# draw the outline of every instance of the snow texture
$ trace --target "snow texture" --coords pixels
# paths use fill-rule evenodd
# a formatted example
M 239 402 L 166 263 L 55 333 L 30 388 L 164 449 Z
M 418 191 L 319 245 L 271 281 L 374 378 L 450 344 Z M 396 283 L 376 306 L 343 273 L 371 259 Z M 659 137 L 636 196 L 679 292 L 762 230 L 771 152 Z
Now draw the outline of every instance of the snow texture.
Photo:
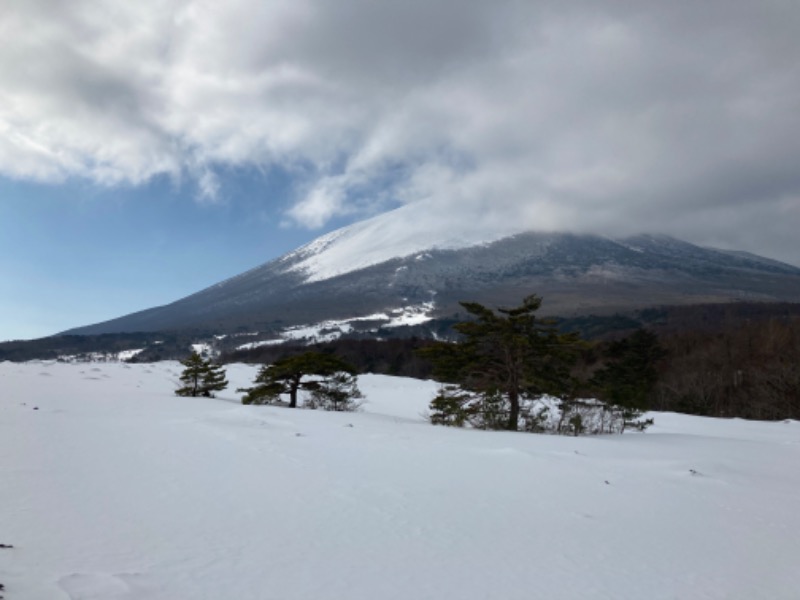
M 440 222 L 421 214 L 417 205 L 410 204 L 322 236 L 281 259 L 291 264 L 298 260 L 289 270 L 302 272 L 309 282 L 320 281 L 378 264 L 396 258 L 402 258 L 421 253 L 427 250 L 452 250 L 485 244 L 529 230 L 522 225 L 512 226 L 506 223 L 501 226 L 493 226 L 488 221 L 470 220 L 458 224 L 459 230 L 449 229 L 443 230 Z
M 376 326 L 368 330 L 372 333 L 377 333 L 380 328 L 389 328 L 420 325 L 432 319 L 431 313 L 435 306 L 433 302 L 426 302 L 421 304 L 407 306 L 380 313 L 340 320 L 327 320 L 320 323 L 290 327 L 281 332 L 280 338 L 250 342 L 237 346 L 236 350 L 245 350 L 272 345 L 279 345 L 289 341 L 304 341 L 309 345 L 333 341 L 353 331 L 355 322 L 375 322 Z
M 143 349 L 130 349 L 117 352 L 91 352 L 73 355 L 59 355 L 58 360 L 62 362 L 78 363 L 95 362 L 120 362 L 129 361 L 145 350 Z
M 0 550 L 0 577 L 7 600 L 220 600 L 388 600 L 673 599 L 796 600 L 800 586 L 800 423 L 762 423 L 655 413 L 656 425 L 646 434 L 583 438 L 447 429 L 427 424 L 421 414 L 438 387 L 432 382 L 371 375 L 359 379 L 367 400 L 360 413 L 333 413 L 240 405 L 234 389 L 251 383 L 256 366 L 229 365 L 230 388 L 216 399 L 175 397 L 180 364 L 71 364 L 40 362 L 0 365 L 0 475 L 2 499 L 0 542 L 15 547 Z
M 208 357 L 213 355 L 214 351 L 211 345 L 207 343 L 197 343 L 195 344 L 191 344 L 192 351 L 204 357 Z

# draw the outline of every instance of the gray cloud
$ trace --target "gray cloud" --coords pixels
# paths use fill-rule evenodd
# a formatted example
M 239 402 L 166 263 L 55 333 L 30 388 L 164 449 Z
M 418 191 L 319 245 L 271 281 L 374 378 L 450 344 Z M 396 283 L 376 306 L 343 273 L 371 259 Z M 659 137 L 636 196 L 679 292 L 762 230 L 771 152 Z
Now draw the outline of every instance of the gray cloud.
M 316 228 L 336 216 L 373 213 L 401 203 L 419 203 L 430 215 L 528 222 L 532 227 L 623 233 L 662 231 L 701 242 L 751 249 L 800 264 L 796 233 L 800 224 L 800 42 L 800 6 L 790 1 L 626 2 L 413 1 L 377 4 L 366 0 L 273 0 L 189 1 L 123 3 L 77 1 L 68 3 L 12 0 L 0 21 L 0 172 L 8 176 L 52 180 L 79 175 L 107 185 L 141 182 L 161 173 L 192 178 L 201 197 L 213 201 L 223 183 L 214 173 L 220 166 L 279 166 L 298 174 L 296 203 L 286 212 L 289 221 Z

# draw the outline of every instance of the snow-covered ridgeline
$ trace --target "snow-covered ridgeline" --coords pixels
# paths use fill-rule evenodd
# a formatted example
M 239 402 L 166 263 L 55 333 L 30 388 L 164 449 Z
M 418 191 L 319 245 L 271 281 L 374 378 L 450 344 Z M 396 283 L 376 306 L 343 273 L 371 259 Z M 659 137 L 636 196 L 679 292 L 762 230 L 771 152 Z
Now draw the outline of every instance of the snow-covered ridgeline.
M 464 248 L 489 243 L 528 230 L 524 225 L 495 227 L 480 220 L 466 222 L 456 221 L 460 229 L 444 228 L 441 219 L 429 219 L 414 203 L 324 235 L 286 256 L 283 260 L 293 265 L 290 269 L 304 274 L 309 282 L 320 281 L 397 258 L 402 258 L 432 249 L 447 250 Z

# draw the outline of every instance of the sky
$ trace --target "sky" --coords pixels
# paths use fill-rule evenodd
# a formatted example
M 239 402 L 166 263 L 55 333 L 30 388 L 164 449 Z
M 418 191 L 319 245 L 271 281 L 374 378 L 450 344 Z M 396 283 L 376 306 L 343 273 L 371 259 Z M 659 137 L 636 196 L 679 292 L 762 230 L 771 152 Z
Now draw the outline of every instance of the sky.
M 42 336 L 173 301 L 276 257 L 335 228 L 409 204 L 448 231 L 486 218 L 534 228 L 610 234 L 665 233 L 704 245 L 744 250 L 800 265 L 800 4 L 792 0 L 619 1 L 417 0 L 378 3 L 370 0 L 141 0 L 132 4 L 109 0 L 5 0 L 0 17 L 0 340 Z

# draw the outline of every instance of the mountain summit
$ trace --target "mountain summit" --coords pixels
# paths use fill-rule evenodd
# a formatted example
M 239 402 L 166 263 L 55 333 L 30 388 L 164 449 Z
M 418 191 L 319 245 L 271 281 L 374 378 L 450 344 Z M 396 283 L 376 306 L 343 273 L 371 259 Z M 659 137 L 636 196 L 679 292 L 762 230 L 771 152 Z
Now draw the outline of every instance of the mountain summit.
M 543 312 L 562 316 L 615 311 L 659 305 L 743 301 L 797 301 L 800 297 L 800 268 L 746 253 L 703 248 L 668 236 L 646 235 L 617 239 L 594 235 L 527 231 L 490 227 L 477 223 L 456 235 L 437 231 L 410 207 L 406 207 L 329 233 L 294 251 L 251 270 L 172 303 L 66 332 L 72 334 L 88 334 L 195 329 L 218 333 L 285 331 L 289 328 L 328 321 L 345 322 L 361 321 L 397 323 L 422 322 L 427 318 L 453 315 L 460 300 L 474 300 L 495 306 L 512 304 L 532 292 L 544 297 Z
M 303 274 L 306 282 L 320 281 L 383 263 L 398 258 L 404 258 L 421 252 L 437 250 L 458 250 L 474 246 L 481 246 L 525 231 L 524 227 L 494 226 L 486 222 L 461 223 L 457 231 L 442 231 L 439 219 L 428 219 L 421 215 L 414 205 L 407 205 L 395 210 L 329 233 L 286 255 L 282 260 L 293 264 L 292 269 Z

